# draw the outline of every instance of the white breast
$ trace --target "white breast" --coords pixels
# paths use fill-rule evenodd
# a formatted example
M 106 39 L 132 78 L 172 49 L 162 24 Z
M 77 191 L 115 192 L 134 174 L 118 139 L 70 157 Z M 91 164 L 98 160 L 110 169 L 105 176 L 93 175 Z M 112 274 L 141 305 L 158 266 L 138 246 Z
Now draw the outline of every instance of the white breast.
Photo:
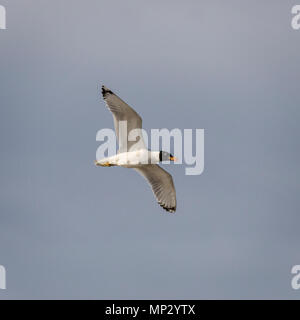
M 158 157 L 151 152 L 145 149 L 140 149 L 140 150 L 129 152 L 120 153 L 113 157 L 116 159 L 112 159 L 115 164 L 119 166 L 128 167 L 134 167 L 145 164 L 157 163 L 159 159 L 158 158 L 160 157 Z

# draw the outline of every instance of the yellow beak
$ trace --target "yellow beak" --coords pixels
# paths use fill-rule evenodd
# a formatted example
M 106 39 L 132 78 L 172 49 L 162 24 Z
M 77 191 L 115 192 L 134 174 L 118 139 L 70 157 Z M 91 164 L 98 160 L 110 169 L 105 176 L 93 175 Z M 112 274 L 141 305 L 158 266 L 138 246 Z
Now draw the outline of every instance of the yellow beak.
M 168 158 L 172 161 L 177 161 L 177 158 L 175 157 L 170 157 Z

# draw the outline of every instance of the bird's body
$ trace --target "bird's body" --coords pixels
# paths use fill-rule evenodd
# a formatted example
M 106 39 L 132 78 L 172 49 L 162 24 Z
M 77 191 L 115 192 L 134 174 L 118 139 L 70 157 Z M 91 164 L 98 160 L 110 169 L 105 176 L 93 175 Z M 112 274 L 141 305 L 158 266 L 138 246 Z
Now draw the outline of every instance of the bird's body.
M 119 166 L 127 168 L 134 168 L 145 165 L 146 164 L 155 164 L 159 163 L 159 152 L 155 151 L 150 151 L 146 149 L 140 149 L 140 150 L 118 153 L 115 155 L 110 157 L 104 158 L 97 162 L 96 164 L 101 166 L 105 166 L 105 164 L 109 164 L 111 166 Z
M 166 171 L 160 167 L 157 163 L 167 160 L 175 161 L 175 158 L 167 152 L 161 151 L 151 151 L 146 149 L 141 130 L 142 128 L 142 118 L 128 105 L 110 90 L 102 85 L 102 94 L 107 106 L 113 114 L 114 124 L 116 133 L 119 140 L 119 150 L 116 155 L 95 161 L 95 165 L 105 167 L 118 166 L 134 169 L 146 179 L 151 186 L 154 194 L 158 202 L 163 208 L 169 212 L 176 212 L 176 194 L 172 176 Z M 137 139 L 132 139 L 132 132 Z M 125 126 L 121 127 L 125 122 Z

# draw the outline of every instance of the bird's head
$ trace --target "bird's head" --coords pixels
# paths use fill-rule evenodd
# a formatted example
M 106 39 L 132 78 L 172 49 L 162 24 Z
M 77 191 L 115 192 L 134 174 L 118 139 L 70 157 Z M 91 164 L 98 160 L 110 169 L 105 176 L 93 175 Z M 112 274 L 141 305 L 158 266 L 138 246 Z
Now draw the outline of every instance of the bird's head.
M 160 151 L 159 154 L 159 161 L 177 161 L 177 158 L 172 155 L 169 153 L 164 151 Z

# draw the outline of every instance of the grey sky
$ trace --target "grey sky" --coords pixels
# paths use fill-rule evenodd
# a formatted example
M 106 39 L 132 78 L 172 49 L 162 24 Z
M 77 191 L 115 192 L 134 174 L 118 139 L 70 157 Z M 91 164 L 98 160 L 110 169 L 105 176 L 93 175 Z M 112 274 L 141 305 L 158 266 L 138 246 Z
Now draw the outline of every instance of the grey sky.
M 296 1 L 158 1 L 0 0 L 7 10 L 7 30 L 0 30 L 0 134 L 1 148 L 0 185 L 0 263 L 7 268 L 7 291 L 0 290 L 0 299 L 67 298 L 194 298 L 300 298 L 300 292 L 291 288 L 291 267 L 300 263 L 299 206 L 300 157 L 299 146 L 299 105 L 300 32 L 291 28 L 291 9 Z M 108 86 L 134 107 L 144 119 L 144 128 L 205 128 L 205 169 L 201 176 L 185 176 L 183 166 L 163 166 L 173 175 L 177 193 L 178 209 L 175 215 L 165 214 L 156 203 L 150 189 L 143 179 L 133 171 L 120 168 L 97 168 L 93 164 L 97 147 L 96 133 L 100 128 L 113 127 L 111 114 L 105 107 L 98 90 L 101 84 Z

